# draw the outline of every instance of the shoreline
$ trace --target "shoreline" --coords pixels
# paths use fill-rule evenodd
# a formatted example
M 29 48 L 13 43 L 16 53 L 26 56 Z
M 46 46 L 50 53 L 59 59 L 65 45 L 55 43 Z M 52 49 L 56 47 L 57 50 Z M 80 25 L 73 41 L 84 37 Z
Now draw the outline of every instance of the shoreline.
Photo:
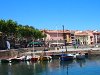
M 0 59 L 4 58 L 2 59 L 7 58 L 8 58 L 16 56 L 20 57 L 20 56 L 24 55 L 28 55 L 34 53 L 38 54 L 39 56 L 43 51 L 43 50 L 36 51 L 32 52 L 33 50 L 32 49 L 34 48 L 20 48 L 22 49 L 18 49 L 4 50 L 0 50 Z M 67 49 L 67 51 L 67 53 L 70 53 L 75 54 L 79 52 L 85 53 L 89 53 L 87 54 L 91 56 L 94 55 L 100 55 L 100 48 L 77 48 L 79 49 L 69 48 L 71 49 Z M 53 53 L 54 55 L 59 54 L 61 54 L 63 51 L 65 54 L 66 51 L 66 49 L 57 49 L 55 50 L 51 50 L 45 51 L 48 55 L 49 55 Z

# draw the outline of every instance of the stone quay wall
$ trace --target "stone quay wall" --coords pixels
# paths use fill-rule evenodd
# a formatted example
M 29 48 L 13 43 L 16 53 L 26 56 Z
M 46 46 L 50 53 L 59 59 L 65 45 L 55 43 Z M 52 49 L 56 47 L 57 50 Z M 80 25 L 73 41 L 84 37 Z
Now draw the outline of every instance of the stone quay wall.
M 33 48 L 18 48 L 20 49 L 16 49 L 4 50 L 0 50 L 0 59 L 5 58 L 9 58 L 17 56 L 19 57 L 23 55 L 27 52 L 33 51 Z M 44 50 L 44 47 L 36 47 L 35 46 L 34 51 L 37 51 Z
M 7 58 L 9 58 L 17 56 L 19 57 L 26 54 L 28 52 L 32 52 L 33 51 L 33 48 L 20 48 L 18 49 L 3 50 L 0 50 L 0 59 Z M 86 53 L 87 53 L 91 56 L 95 56 L 93 55 L 97 56 L 95 55 L 100 55 L 100 48 L 93 48 L 95 49 L 92 48 L 90 49 L 68 49 L 68 52 L 66 53 L 71 53 L 75 54 L 81 51 L 81 52 Z M 36 52 L 43 51 L 44 49 L 44 47 L 40 48 L 42 47 L 36 47 L 34 50 L 36 50 Z M 59 53 L 55 52 L 55 54 L 58 54 L 62 52 L 57 52 Z M 48 51 L 53 51 L 54 50 L 50 50 Z M 59 50 L 58 49 L 58 51 L 59 51 Z M 52 53 L 53 52 L 51 52 L 51 53 Z M 40 54 L 40 53 L 39 52 L 39 54 Z

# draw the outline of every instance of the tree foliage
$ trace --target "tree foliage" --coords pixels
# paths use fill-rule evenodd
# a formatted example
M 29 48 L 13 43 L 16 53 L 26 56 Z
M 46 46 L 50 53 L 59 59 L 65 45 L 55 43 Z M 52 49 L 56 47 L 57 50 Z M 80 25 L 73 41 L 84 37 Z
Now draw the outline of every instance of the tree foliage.
M 37 39 L 41 38 L 45 37 L 44 36 L 40 30 L 39 32 L 39 30 L 34 28 L 34 27 L 27 25 L 22 25 L 17 23 L 17 22 L 10 19 L 9 20 L 5 20 L 1 19 L 0 22 L 0 31 L 4 33 L 6 33 L 7 36 L 9 36 L 13 35 L 15 37 L 25 38 L 29 38 L 29 37 Z

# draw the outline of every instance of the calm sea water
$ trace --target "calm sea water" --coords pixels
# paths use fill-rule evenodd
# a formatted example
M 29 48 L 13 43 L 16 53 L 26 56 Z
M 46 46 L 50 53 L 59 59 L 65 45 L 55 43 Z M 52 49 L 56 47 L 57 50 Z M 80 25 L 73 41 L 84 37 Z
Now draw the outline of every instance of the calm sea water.
M 41 62 L 24 62 L 12 64 L 0 64 L 0 75 L 100 75 L 100 56 L 96 57 L 94 57 L 88 58 L 84 60 L 80 60 L 79 62 L 79 60 L 67 61 L 61 62 L 60 60 L 56 60 Z

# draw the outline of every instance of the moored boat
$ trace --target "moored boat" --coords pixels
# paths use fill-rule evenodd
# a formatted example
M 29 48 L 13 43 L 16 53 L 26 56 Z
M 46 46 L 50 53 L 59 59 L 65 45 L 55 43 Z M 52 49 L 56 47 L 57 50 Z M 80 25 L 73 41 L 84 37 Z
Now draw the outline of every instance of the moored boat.
M 11 63 L 17 63 L 22 61 L 21 58 L 12 58 L 11 61 Z
M 61 54 L 60 60 L 63 61 L 69 61 L 74 59 L 74 56 L 71 54 Z
M 58 59 L 62 56 L 60 54 L 56 54 L 54 55 L 49 55 L 53 58 L 51 59 Z
M 80 60 L 85 59 L 85 54 L 77 54 L 76 57 L 76 59 Z
M 41 54 L 40 59 L 38 60 L 43 61 L 47 61 L 52 59 L 52 57 L 45 52 L 47 51 L 43 51 Z
M 25 61 L 30 61 L 32 57 L 31 55 L 29 55 L 25 56 L 26 57 L 22 60 Z
M 8 59 L 1 59 L 1 63 L 9 63 L 11 61 Z
M 42 61 L 47 61 L 52 59 L 52 57 L 50 56 L 41 56 L 39 60 Z
M 31 59 L 31 61 L 38 61 L 40 57 L 39 55 L 34 55 Z

